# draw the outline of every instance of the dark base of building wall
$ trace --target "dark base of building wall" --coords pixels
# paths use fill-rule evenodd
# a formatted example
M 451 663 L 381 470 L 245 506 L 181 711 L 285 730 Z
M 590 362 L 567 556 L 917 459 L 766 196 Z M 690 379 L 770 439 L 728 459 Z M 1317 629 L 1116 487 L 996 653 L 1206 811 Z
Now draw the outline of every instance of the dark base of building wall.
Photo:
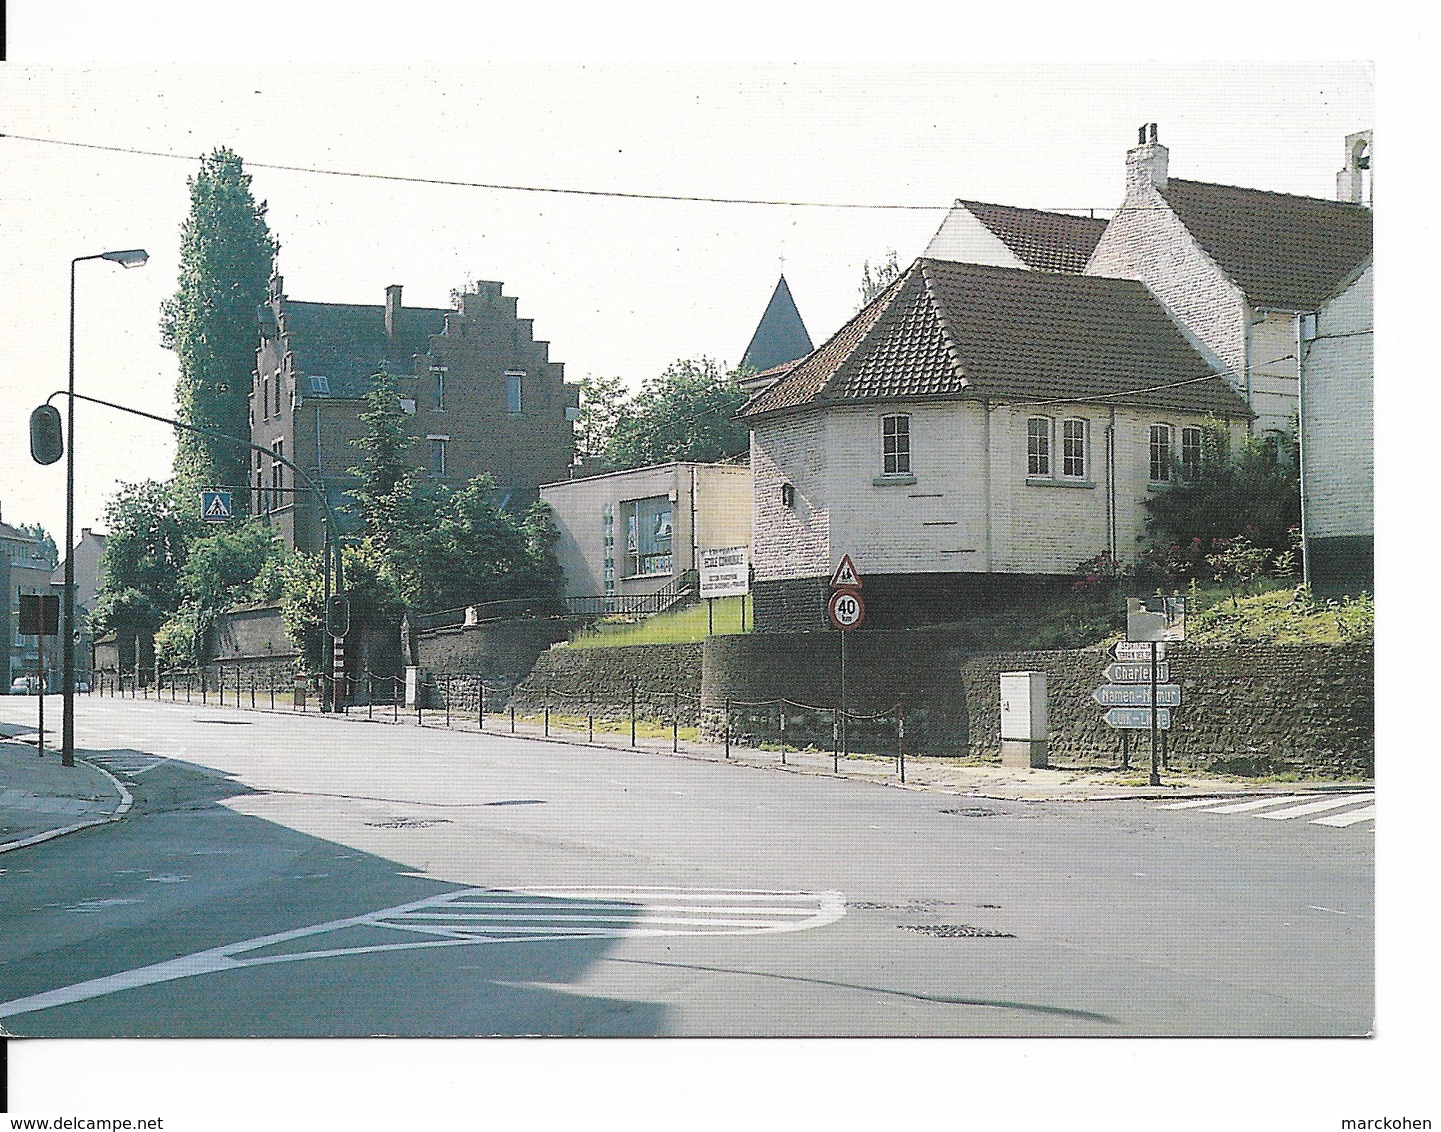
M 1374 594 L 1374 539 L 1368 536 L 1350 536 L 1309 540 L 1308 555 L 1312 591 L 1321 596 L 1353 596 L 1362 592 Z
M 861 591 L 866 607 L 866 627 L 873 629 L 901 629 L 948 624 L 973 616 L 1006 611 L 1062 592 L 1075 580 L 1069 576 L 1025 574 L 965 573 L 867 574 Z M 752 588 L 756 632 L 811 632 L 831 629 L 826 610 L 830 590 L 828 578 L 802 578 L 756 582 Z

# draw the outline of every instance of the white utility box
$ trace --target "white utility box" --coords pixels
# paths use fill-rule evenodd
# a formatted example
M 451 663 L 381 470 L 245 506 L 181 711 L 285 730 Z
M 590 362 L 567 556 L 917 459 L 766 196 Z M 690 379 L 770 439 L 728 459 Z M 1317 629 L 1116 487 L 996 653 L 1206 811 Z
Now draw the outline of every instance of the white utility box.
M 1038 768 L 1048 767 L 1048 706 L 1046 673 L 1039 671 L 1004 673 L 1000 674 L 1000 729 L 1002 765 Z

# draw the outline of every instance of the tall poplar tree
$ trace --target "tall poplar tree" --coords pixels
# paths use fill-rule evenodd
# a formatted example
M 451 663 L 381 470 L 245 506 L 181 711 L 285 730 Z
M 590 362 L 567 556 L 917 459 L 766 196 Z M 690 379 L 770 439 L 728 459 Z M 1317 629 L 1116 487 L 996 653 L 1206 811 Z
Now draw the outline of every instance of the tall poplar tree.
M 258 342 L 256 308 L 265 301 L 272 264 L 279 245 L 269 231 L 265 218 L 267 204 L 255 202 L 240 156 L 222 146 L 201 161 L 200 173 L 188 181 L 192 208 L 183 226 L 178 292 L 162 307 L 161 330 L 163 344 L 177 353 L 181 369 L 176 392 L 178 419 L 242 439 L 249 440 L 248 398 Z M 180 431 L 174 467 L 176 489 L 181 499 L 199 502 L 198 489 L 208 485 L 242 485 L 248 483 L 249 452 L 241 446 Z M 249 494 L 237 492 L 234 498 L 237 509 L 243 509 Z

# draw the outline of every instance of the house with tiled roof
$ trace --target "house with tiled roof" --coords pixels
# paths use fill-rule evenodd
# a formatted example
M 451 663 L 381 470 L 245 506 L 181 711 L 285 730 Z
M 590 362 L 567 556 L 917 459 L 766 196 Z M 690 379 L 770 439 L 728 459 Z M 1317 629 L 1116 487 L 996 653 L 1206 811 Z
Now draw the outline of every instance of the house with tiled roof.
M 284 294 L 282 276 L 274 275 L 259 314 L 260 339 L 250 399 L 251 443 L 291 459 L 324 486 L 337 512 L 352 481 L 348 470 L 360 462 L 353 441 L 365 433 L 360 417 L 377 372 L 397 375 L 416 469 L 455 489 L 486 472 L 495 479 L 499 503 L 518 508 L 538 498 L 540 484 L 563 478 L 574 457 L 573 422 L 578 411 L 578 388 L 565 383 L 562 364 L 549 360 L 549 343 L 534 338 L 532 319 L 519 318 L 516 297 L 504 295 L 501 282 L 478 282 L 458 296 L 453 308 L 405 307 L 400 285 L 387 286 L 383 305 L 300 302 Z M 317 550 L 322 539 L 318 505 L 280 461 L 258 451 L 251 458 L 252 513 L 267 516 L 288 546 Z
M 923 253 L 924 258 L 1076 274 L 1083 271 L 1108 223 L 1104 219 L 957 199 Z
M 1372 253 L 1372 212 L 1361 201 L 1359 180 L 1344 181 L 1345 199 L 1333 200 L 1181 179 L 1169 175 L 1169 150 L 1159 142 L 1156 124 L 1148 124 L 1126 157 L 1126 198 L 1107 226 L 1085 268 L 1086 273 L 1142 280 L 1203 352 L 1220 366 L 1256 413 L 1256 431 L 1290 431 L 1298 411 L 1298 329 Z
M 1334 200 L 1180 179 L 1170 175 L 1169 150 L 1159 142 L 1156 124 L 1146 125 L 1126 158 L 1126 195 L 1086 267 L 1087 273 L 1141 279 L 1207 358 L 1219 365 L 1256 414 L 1252 427 L 1258 434 L 1299 432 L 1307 579 L 1322 590 L 1372 589 L 1372 288 L 1371 131 L 1348 135 Z
M 1215 364 L 1196 348 L 1144 285 L 1134 280 L 921 258 L 812 354 L 796 362 L 740 412 L 752 429 L 754 608 L 758 630 L 824 629 L 828 577 L 841 555 L 849 555 L 863 578 L 869 624 L 884 628 L 954 620 L 990 602 L 1021 600 L 1068 580 L 1079 562 L 1103 553 L 1129 558 L 1144 528 L 1144 501 L 1153 490 L 1199 466 L 1202 425 L 1217 418 L 1243 431 L 1252 413 Z

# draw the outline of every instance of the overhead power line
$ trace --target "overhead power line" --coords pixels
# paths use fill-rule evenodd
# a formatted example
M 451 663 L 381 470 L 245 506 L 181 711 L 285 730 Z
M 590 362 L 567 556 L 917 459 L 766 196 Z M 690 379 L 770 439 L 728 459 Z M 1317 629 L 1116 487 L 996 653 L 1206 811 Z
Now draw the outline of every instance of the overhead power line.
M 636 192 L 483 182 L 354 171 L 253 161 L 247 159 L 242 163 L 249 168 L 353 179 L 499 191 L 649 201 L 849 210 L 947 212 L 953 204 L 878 203 L 707 196 Z M 0 132 L 0 137 L 40 144 L 199 163 L 202 156 Z M 1095 214 L 1099 211 L 1113 211 L 1112 205 L 1100 209 L 1089 207 L 1038 210 Z

